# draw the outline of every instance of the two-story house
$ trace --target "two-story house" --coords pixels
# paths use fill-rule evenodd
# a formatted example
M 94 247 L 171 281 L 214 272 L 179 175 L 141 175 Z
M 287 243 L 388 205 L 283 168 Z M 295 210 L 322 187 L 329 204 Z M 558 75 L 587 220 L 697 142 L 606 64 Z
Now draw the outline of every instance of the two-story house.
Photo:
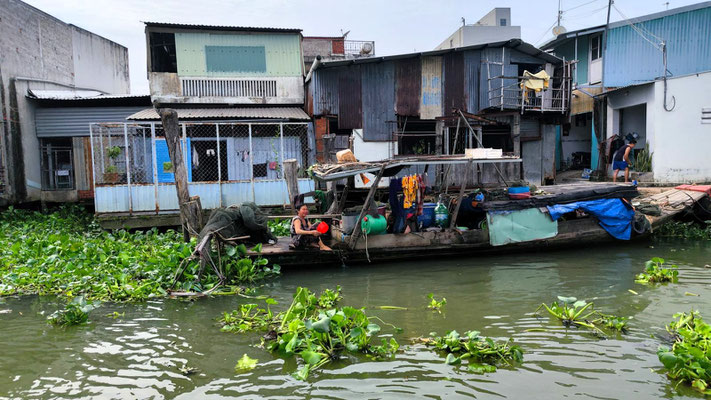
M 177 111 L 183 135 L 183 146 L 191 195 L 200 195 L 203 208 L 207 209 L 252 201 L 262 206 L 279 206 L 290 203 L 282 170 L 283 160 L 296 158 L 302 166 L 308 167 L 314 158 L 310 119 L 304 110 L 304 71 L 301 30 L 295 29 L 194 25 L 146 22 L 145 26 L 150 94 L 154 107 L 171 107 Z M 95 124 L 92 129 L 96 189 L 95 202 L 97 214 L 118 212 L 139 213 L 177 212 L 178 206 L 174 186 L 174 175 L 156 108 L 147 108 L 128 117 L 125 124 Z M 299 181 L 304 192 L 311 190 L 314 183 L 307 178 Z
M 636 136 L 638 142 L 635 154 L 645 150 L 652 155 L 651 171 L 656 182 L 711 181 L 711 167 L 704 147 L 689 144 L 708 142 L 711 132 L 711 91 L 700 89 L 711 85 L 711 2 L 705 2 L 627 20 L 614 6 L 612 12 L 620 15 L 623 19 L 617 22 L 588 28 L 561 34 L 541 47 L 560 57 L 576 61 L 573 77 L 575 88 L 571 105 L 571 119 L 569 127 L 565 128 L 559 147 L 564 159 L 574 164 L 586 158 L 580 154 L 589 154 L 591 169 L 605 170 L 609 168 L 609 153 L 615 149 L 609 142 L 616 134 Z
M 317 144 L 326 135 L 344 136 L 352 140 L 356 158 L 367 161 L 417 154 L 462 154 L 465 148 L 479 147 L 479 138 L 484 146 L 496 148 L 523 158 L 522 164 L 508 164 L 499 166 L 511 181 L 524 178 L 535 185 L 555 178 L 555 138 L 567 112 L 570 92 L 569 64 L 518 39 L 505 41 L 418 53 L 323 62 L 314 69 L 307 83 L 307 109 L 313 116 Z M 493 166 L 487 164 L 468 184 L 475 185 L 499 182 Z M 474 129 L 470 130 L 460 119 L 465 112 Z M 540 83 L 540 90 L 529 90 L 528 84 L 534 81 Z M 530 77 L 529 72 L 547 76 L 545 81 Z M 453 178 L 462 176 L 459 171 L 451 174 Z M 361 178 L 356 176 L 356 188 Z

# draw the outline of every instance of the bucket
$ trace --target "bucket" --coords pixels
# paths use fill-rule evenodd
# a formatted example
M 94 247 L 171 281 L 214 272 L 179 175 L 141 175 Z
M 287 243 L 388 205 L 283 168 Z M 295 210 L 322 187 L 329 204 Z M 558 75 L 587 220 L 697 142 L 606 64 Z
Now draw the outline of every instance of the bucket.
M 342 231 L 346 234 L 350 234 L 354 230 L 359 214 L 360 213 L 343 213 L 341 220 L 341 227 Z
M 436 205 L 435 203 L 423 203 L 423 214 L 417 217 L 418 223 L 422 225 L 423 228 L 431 227 L 434 223 L 435 219 L 435 212 L 434 212 Z
M 387 225 L 386 218 L 381 215 L 375 217 L 371 215 L 366 215 L 361 222 L 361 229 L 364 234 L 369 235 L 375 235 L 383 233 L 386 231 Z

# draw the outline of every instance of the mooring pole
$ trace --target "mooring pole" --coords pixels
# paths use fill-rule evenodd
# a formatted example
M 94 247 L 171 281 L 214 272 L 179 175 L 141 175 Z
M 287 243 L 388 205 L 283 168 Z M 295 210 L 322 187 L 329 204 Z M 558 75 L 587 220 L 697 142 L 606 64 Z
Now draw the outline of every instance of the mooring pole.
M 464 195 L 466 188 L 469 175 L 473 165 L 473 160 L 469 160 L 466 167 L 463 180 L 461 184 L 460 190 L 455 207 L 454 211 L 451 218 L 449 228 L 452 229 L 456 227 L 456 221 Z

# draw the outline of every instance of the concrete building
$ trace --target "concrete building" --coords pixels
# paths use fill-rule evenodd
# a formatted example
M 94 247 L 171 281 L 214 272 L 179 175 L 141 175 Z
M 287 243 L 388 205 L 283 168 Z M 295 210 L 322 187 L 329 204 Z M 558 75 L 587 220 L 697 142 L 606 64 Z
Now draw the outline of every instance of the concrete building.
M 342 61 L 326 61 L 317 66 L 307 84 L 307 109 L 314 118 L 317 156 L 324 160 L 333 157 L 325 139 L 342 138 L 347 143 L 352 140 L 356 159 L 369 160 L 416 154 L 462 154 L 465 148 L 478 147 L 475 137 L 480 137 L 485 147 L 494 147 L 523 158 L 523 164 L 508 164 L 499 166 L 511 181 L 523 179 L 537 185 L 555 178 L 555 141 L 559 128 L 568 110 L 570 84 L 569 77 L 570 68 L 562 60 L 518 39 L 453 49 Z M 525 71 L 535 72 L 548 71 L 551 78 L 545 89 L 533 94 L 522 87 Z M 492 165 L 482 166 L 479 174 L 471 179 L 470 185 L 494 184 L 500 179 Z M 459 115 L 457 109 L 468 114 L 477 132 L 457 126 Z M 453 180 L 464 175 L 455 171 L 450 175 Z
M 711 2 L 700 3 L 612 23 L 608 27 L 606 37 L 604 25 L 564 33 L 540 47 L 562 58 L 576 61 L 573 77 L 575 88 L 572 99 L 570 124 L 565 126 L 558 146 L 563 159 L 570 163 L 580 153 L 589 154 L 590 169 L 609 170 L 610 161 L 606 156 L 616 149 L 598 145 L 618 135 L 635 134 L 639 136 L 636 154 L 648 147 L 653 154 L 652 161 L 655 182 L 675 182 L 681 180 L 711 180 L 711 174 L 701 178 L 700 171 L 708 171 L 707 167 L 689 164 L 683 157 L 675 160 L 668 158 L 681 153 L 666 153 L 653 143 L 667 143 L 660 135 L 671 135 L 677 140 L 684 140 L 679 136 L 702 137 L 708 126 L 698 123 L 702 107 L 709 107 L 701 97 L 704 91 L 682 84 L 694 80 L 685 77 L 711 71 Z M 655 127 L 656 123 L 662 124 L 685 112 L 696 113 L 683 125 L 690 130 L 673 129 L 665 131 Z M 656 90 L 666 79 L 669 84 L 666 97 Z M 674 163 L 676 172 L 671 172 L 667 166 Z M 675 103 L 693 108 L 682 110 Z M 679 88 L 676 92 L 669 90 L 674 84 Z M 685 167 L 688 173 L 688 179 L 683 179 Z M 694 106 L 692 99 L 696 99 L 701 102 Z M 698 83 L 706 82 L 700 77 Z
M 510 8 L 495 8 L 474 24 L 467 25 L 465 24 L 459 28 L 439 45 L 434 49 L 438 50 L 497 42 L 521 38 L 521 26 L 512 26 Z
M 43 178 L 43 171 L 49 170 L 45 160 L 41 156 L 41 149 L 46 143 L 37 136 L 35 114 L 37 106 L 29 97 L 31 91 L 58 90 L 62 91 L 89 90 L 101 94 L 122 94 L 130 92 L 127 48 L 73 25 L 65 23 L 19 0 L 0 0 L 0 107 L 4 118 L 0 122 L 0 202 L 5 204 L 41 200 L 43 193 L 43 182 L 50 182 Z M 62 177 L 73 173 L 66 169 L 59 169 Z
M 290 204 L 282 167 L 284 159 L 295 159 L 306 168 L 312 163 L 314 146 L 310 118 L 304 110 L 304 67 L 301 30 L 295 29 L 199 25 L 146 22 L 145 26 L 149 84 L 152 104 L 174 108 L 177 112 L 183 136 L 182 142 L 190 193 L 200 196 L 203 209 L 209 209 L 251 201 L 261 206 L 281 206 Z M 94 164 L 95 210 L 102 222 L 118 214 L 165 215 L 178 213 L 174 174 L 159 116 L 153 107 L 147 107 L 129 116 L 122 124 L 93 124 L 91 147 Z M 303 193 L 313 190 L 313 180 L 304 177 L 298 182 Z
M 305 71 L 308 72 L 317 56 L 320 56 L 322 60 L 337 60 L 350 59 L 364 57 L 370 57 L 375 55 L 375 41 L 368 41 L 346 40 L 347 35 L 333 37 L 313 36 L 304 37 L 302 42 Z

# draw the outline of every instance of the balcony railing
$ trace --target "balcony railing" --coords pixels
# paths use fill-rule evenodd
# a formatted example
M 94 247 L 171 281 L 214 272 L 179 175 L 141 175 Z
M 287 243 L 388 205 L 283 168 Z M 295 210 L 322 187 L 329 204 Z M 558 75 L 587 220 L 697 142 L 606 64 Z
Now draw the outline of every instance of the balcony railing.
M 536 92 L 532 90 L 525 90 L 521 88 L 521 81 L 525 77 L 495 77 L 494 79 L 505 79 L 509 81 L 515 78 L 517 82 L 508 85 L 491 88 L 488 92 L 489 107 L 496 108 L 503 110 L 517 109 L 522 113 L 526 111 L 555 112 L 565 113 L 570 108 L 570 83 L 568 79 L 562 79 L 562 82 L 556 87 L 552 87 Z
M 345 55 L 366 57 L 375 55 L 375 41 L 366 41 L 344 40 L 344 51 Z
M 181 78 L 182 92 L 184 96 L 207 97 L 241 97 L 264 98 L 271 98 L 277 96 L 277 84 L 276 80 L 236 79 L 204 78 Z

